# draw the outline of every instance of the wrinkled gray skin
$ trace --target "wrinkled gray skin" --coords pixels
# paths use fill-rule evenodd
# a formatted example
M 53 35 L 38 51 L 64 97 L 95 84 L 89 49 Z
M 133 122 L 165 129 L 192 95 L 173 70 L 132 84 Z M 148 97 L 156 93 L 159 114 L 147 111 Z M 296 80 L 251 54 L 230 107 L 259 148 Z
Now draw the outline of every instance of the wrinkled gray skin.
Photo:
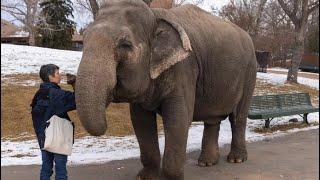
M 158 179 L 161 174 L 166 179 L 183 179 L 188 129 L 192 121 L 204 121 L 204 128 L 202 144 L 202 151 L 198 161 L 199 166 L 210 166 L 217 163 L 219 158 L 218 139 L 220 122 L 229 116 L 232 129 L 232 135 L 231 150 L 228 156 L 228 161 L 238 163 L 247 160 L 245 139 L 246 119 L 255 84 L 256 74 L 256 60 L 252 41 L 248 34 L 234 24 L 222 20 L 192 5 L 187 5 L 168 10 L 160 9 L 151 9 L 142 0 L 110 0 L 100 9 L 96 19 L 88 28 L 85 33 L 83 55 L 78 71 L 76 100 L 78 114 L 83 125 L 89 133 L 96 136 L 104 134 L 107 127 L 105 111 L 110 102 L 129 102 L 132 122 L 139 143 L 143 168 L 138 174 L 139 179 Z M 159 146 L 158 142 L 156 118 L 158 112 L 163 118 L 165 137 L 165 147 L 161 171 Z

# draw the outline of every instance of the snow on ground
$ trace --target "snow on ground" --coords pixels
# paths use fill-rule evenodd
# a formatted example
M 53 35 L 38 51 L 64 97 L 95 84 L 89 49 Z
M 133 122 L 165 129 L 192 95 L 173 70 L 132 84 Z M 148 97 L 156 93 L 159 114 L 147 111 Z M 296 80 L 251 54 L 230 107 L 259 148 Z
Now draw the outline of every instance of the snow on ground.
M 54 63 L 58 65 L 63 72 L 76 73 L 82 54 L 81 52 L 50 49 L 46 48 L 1 44 L 1 79 L 6 80 L 3 76 L 11 74 L 38 73 L 40 66 L 49 63 Z M 73 149 L 73 153 L 69 158 L 69 165 L 85 164 L 92 163 L 101 163 L 115 160 L 119 160 L 129 158 L 138 157 L 140 153 L 137 141 L 135 136 L 115 137 L 106 137 L 108 136 L 94 137 L 89 136 L 80 139 L 76 139 Z M 41 157 L 36 140 L 18 142 L 14 142 L 6 140 L 1 140 L 1 166 L 18 165 L 41 164 Z M 319 128 L 318 125 L 300 129 L 295 129 L 285 132 L 278 132 L 267 134 L 259 134 L 252 131 L 256 127 L 262 127 L 265 121 L 259 120 L 252 120 L 248 119 L 246 138 L 247 142 L 257 141 L 287 134 L 298 131 L 302 131 Z M 188 152 L 195 150 L 200 149 L 203 130 L 203 126 L 200 122 L 192 125 L 189 131 L 188 143 L 187 148 Z M 231 131 L 229 122 L 226 120 L 221 123 L 219 142 L 220 147 L 231 142 Z M 270 83 L 277 85 L 281 85 L 285 83 L 286 75 L 276 74 L 258 73 L 258 78 L 263 79 Z M 299 78 L 298 81 L 303 84 L 319 89 L 319 80 L 314 80 L 306 78 Z M 289 119 L 293 118 L 297 118 L 301 120 L 301 116 L 291 116 L 275 118 L 270 124 L 287 124 Z M 319 122 L 319 112 L 308 115 L 310 122 Z M 164 139 L 163 135 L 159 135 L 159 140 L 161 152 L 163 153 L 164 143 Z M 31 83 L 30 85 L 36 85 Z
M 37 47 L 25 46 L 21 45 L 1 44 L 1 77 L 5 75 L 13 74 L 30 73 L 34 73 L 38 74 L 40 69 L 41 65 L 53 63 L 59 66 L 61 72 L 75 73 L 81 60 L 82 52 L 76 51 L 59 50 L 55 49 Z
M 282 72 L 288 72 L 289 70 L 285 68 L 277 67 L 274 67 L 266 69 L 268 70 Z M 319 76 L 319 73 L 306 72 L 299 70 L 299 74 L 311 74 L 315 76 Z
M 282 72 L 288 72 L 288 69 L 277 67 L 273 67 L 271 68 L 267 68 L 267 70 L 270 70 Z
M 259 79 L 263 79 L 268 83 L 275 85 L 282 85 L 286 82 L 287 76 L 286 74 L 280 74 L 268 73 L 264 73 L 258 72 L 257 74 L 257 78 Z M 319 90 L 319 79 L 313 79 L 301 77 L 298 77 L 298 83 L 303 84 L 305 85 L 316 89 Z
M 120 160 L 130 158 L 138 158 L 140 154 L 139 147 L 135 136 L 115 137 L 109 137 L 105 136 L 97 137 L 88 136 L 80 139 L 76 139 L 73 148 L 73 153 L 68 159 L 68 164 L 73 165 L 97 163 L 103 163 L 114 160 Z M 1 141 L 1 166 L 22 165 L 41 164 L 41 154 L 36 140 L 31 140 L 29 141 L 18 142 L 6 141 Z M 284 132 L 279 131 L 274 133 L 266 134 L 261 134 L 253 132 L 253 128 L 258 126 L 261 127 L 264 125 L 264 121 L 258 120 L 252 120 L 248 119 L 248 123 L 246 133 L 246 138 L 247 142 L 251 142 L 258 141 L 288 134 L 299 131 L 304 131 L 312 129 L 318 129 L 320 126 L 312 126 L 301 129 L 294 129 Z M 199 150 L 201 148 L 201 144 L 203 129 L 202 123 L 195 123 L 190 129 L 188 138 L 187 151 Z M 230 144 L 232 135 L 229 121 L 227 119 L 222 122 L 220 127 L 219 146 L 221 147 L 226 144 Z M 280 117 L 271 121 L 271 125 L 275 124 L 287 124 L 290 118 L 299 118 L 299 116 Z M 319 122 L 319 113 L 313 113 L 309 115 L 310 122 Z M 163 155 L 164 145 L 164 136 L 159 134 L 159 143 L 161 152 Z

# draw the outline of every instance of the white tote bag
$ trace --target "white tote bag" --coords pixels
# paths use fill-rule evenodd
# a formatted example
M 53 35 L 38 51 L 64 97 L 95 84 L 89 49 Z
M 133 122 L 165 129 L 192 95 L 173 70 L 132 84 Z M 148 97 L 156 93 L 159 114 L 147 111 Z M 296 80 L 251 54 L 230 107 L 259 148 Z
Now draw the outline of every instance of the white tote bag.
M 61 118 L 55 115 L 54 115 L 46 122 L 50 123 L 48 127 L 46 128 L 45 133 L 45 139 L 44 150 L 55 153 L 66 155 L 71 155 L 73 142 L 73 127 L 72 122 L 66 119 Z

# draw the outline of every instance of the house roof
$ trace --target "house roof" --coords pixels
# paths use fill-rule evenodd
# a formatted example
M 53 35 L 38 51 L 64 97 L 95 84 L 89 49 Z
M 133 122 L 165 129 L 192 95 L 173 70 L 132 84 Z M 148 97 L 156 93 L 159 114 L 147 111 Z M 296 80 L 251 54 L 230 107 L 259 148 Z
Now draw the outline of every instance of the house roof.
M 1 37 L 7 37 L 13 35 L 18 31 L 21 30 L 18 27 L 11 23 L 3 19 L 1 19 Z
M 79 34 L 73 34 L 72 39 L 72 41 L 81 41 L 82 43 L 83 39 L 83 36 Z
M 9 22 L 3 19 L 1 19 L 1 38 L 15 38 L 28 37 L 29 35 L 29 33 L 24 31 L 20 28 Z M 81 42 L 83 41 L 83 36 L 79 34 L 74 34 L 72 38 L 72 41 L 76 41 Z

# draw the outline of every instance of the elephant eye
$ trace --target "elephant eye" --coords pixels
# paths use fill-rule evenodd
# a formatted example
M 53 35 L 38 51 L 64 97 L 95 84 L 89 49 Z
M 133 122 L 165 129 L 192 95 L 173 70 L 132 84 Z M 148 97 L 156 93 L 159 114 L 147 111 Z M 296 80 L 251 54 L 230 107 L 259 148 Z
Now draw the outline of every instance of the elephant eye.
M 162 35 L 165 31 L 163 30 L 159 30 L 156 32 L 156 36 L 158 36 Z
M 133 46 L 131 42 L 126 40 L 123 40 L 122 42 L 121 40 L 118 46 L 119 51 L 120 50 L 124 50 L 131 51 L 133 50 Z

